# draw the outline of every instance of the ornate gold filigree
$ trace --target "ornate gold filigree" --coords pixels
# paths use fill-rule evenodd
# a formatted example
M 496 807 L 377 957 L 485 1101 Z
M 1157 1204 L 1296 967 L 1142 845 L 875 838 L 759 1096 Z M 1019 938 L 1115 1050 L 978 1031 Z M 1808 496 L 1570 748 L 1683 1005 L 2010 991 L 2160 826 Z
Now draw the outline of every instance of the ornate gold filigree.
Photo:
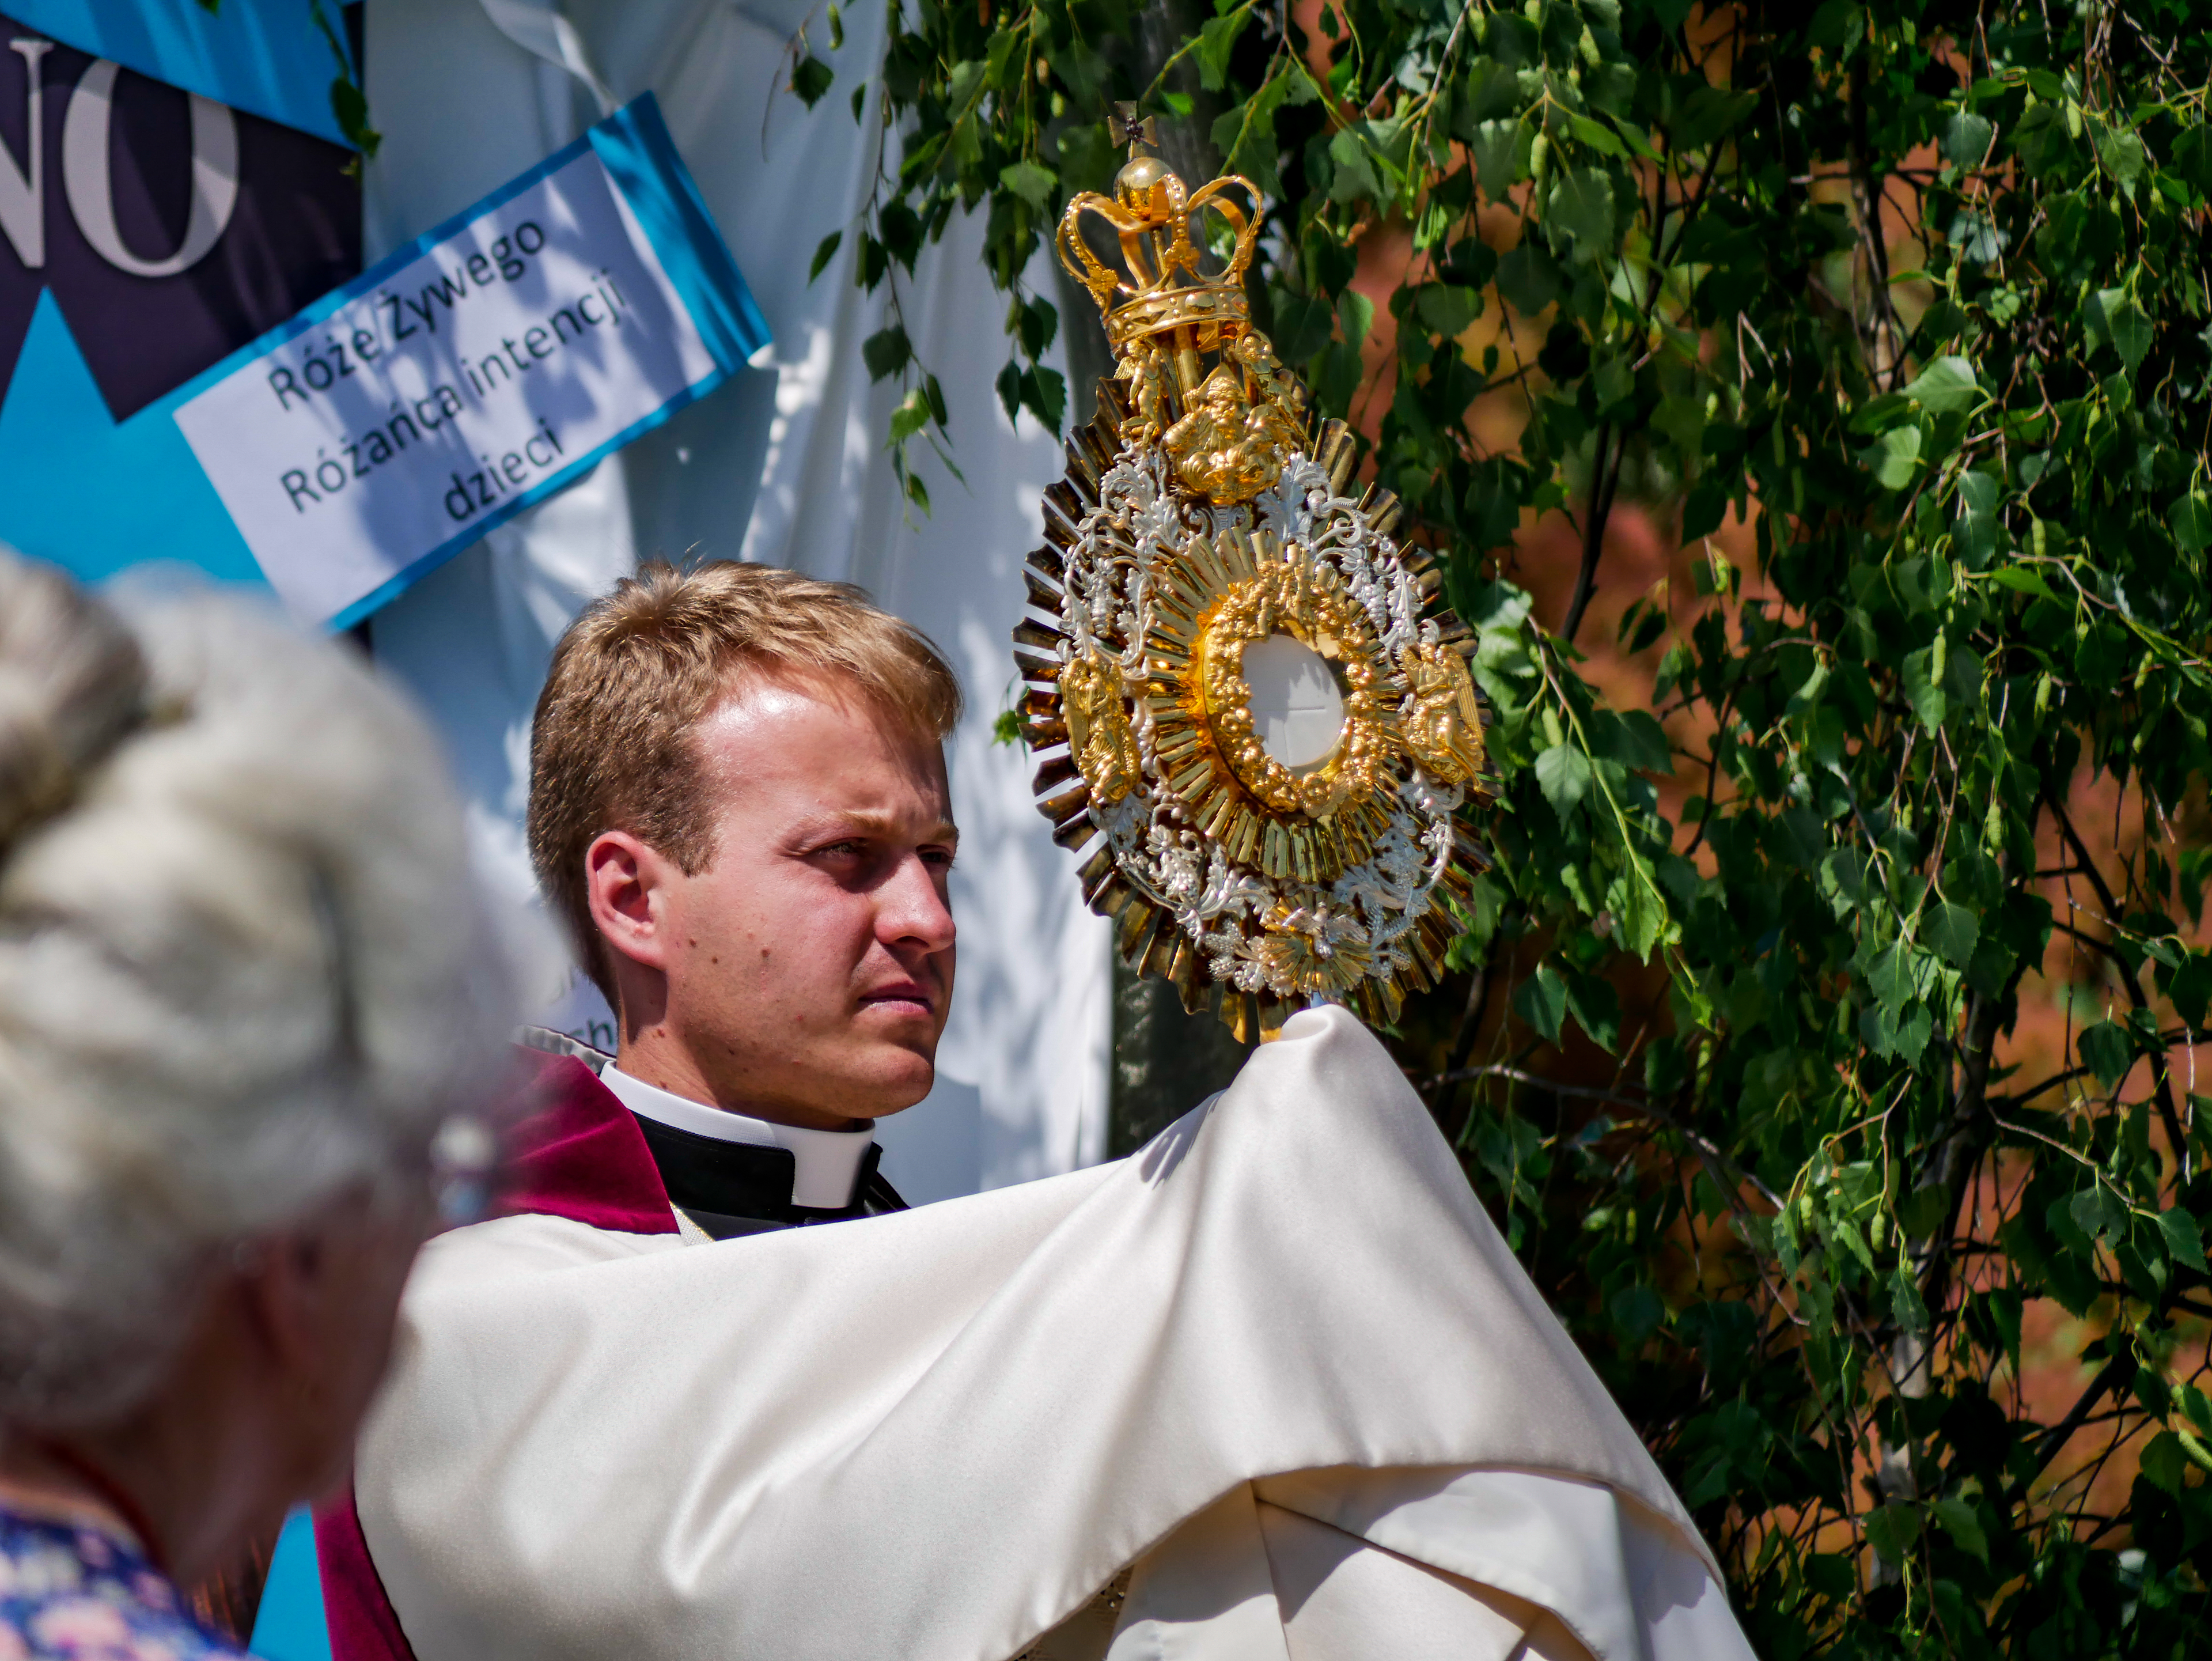
M 1191 690 L 1213 734 L 1215 746 L 1239 781 L 1261 805 L 1274 811 L 1326 820 L 1348 803 L 1366 801 L 1375 794 L 1389 745 L 1376 695 L 1379 653 L 1368 623 L 1327 572 L 1317 573 L 1304 562 L 1270 563 L 1223 596 L 1204 619 L 1199 653 L 1190 670 Z M 1345 696 L 1345 727 L 1334 753 L 1311 770 L 1296 773 L 1269 753 L 1255 732 L 1242 661 L 1244 647 L 1280 632 L 1299 641 L 1331 665 Z
M 1251 942 L 1245 955 L 1262 970 L 1271 985 L 1282 987 L 1297 995 L 1336 995 L 1348 991 L 1372 972 L 1373 952 L 1365 941 L 1349 931 L 1332 931 L 1329 918 L 1304 908 L 1278 906 L 1262 921 L 1261 934 Z
M 1187 803 L 1193 820 L 1234 858 L 1272 879 L 1325 883 L 1369 856 L 1396 805 L 1388 764 L 1387 703 L 1380 694 L 1389 667 L 1356 612 L 1333 587 L 1313 600 L 1316 580 L 1304 562 L 1287 563 L 1282 543 L 1270 532 L 1250 536 L 1233 527 L 1212 538 L 1194 533 L 1185 538 L 1178 562 L 1164 570 L 1146 644 L 1154 750 L 1164 783 Z M 1285 615 L 1299 621 L 1285 630 L 1324 655 L 1335 651 L 1346 666 L 1347 724 L 1358 723 L 1328 766 L 1303 779 L 1267 755 L 1253 730 L 1241 660 L 1243 645 L 1276 632 Z
M 1184 488 L 1217 506 L 1246 502 L 1275 483 L 1284 463 L 1305 435 L 1306 403 L 1304 389 L 1284 370 L 1265 336 L 1252 329 L 1242 279 L 1255 249 L 1261 201 L 1250 182 L 1230 174 L 1193 193 L 1155 156 L 1134 156 L 1118 175 L 1113 198 L 1086 192 L 1073 198 L 1059 227 L 1058 248 L 1065 267 L 1087 288 L 1100 307 L 1117 360 L 1116 378 L 1129 382 L 1133 423 L 1119 435 L 1125 443 L 1165 442 Z M 1220 215 L 1231 233 L 1224 271 L 1210 276 L 1201 269 L 1206 252 L 1191 235 L 1191 225 L 1207 211 Z M 1091 217 L 1103 223 L 1117 239 L 1127 272 L 1118 272 L 1097 258 L 1082 230 Z
M 1225 363 L 1215 368 L 1202 385 L 1189 412 L 1167 429 L 1162 441 L 1173 460 L 1178 479 L 1186 489 L 1221 506 L 1248 501 L 1277 481 L 1283 464 L 1301 435 L 1291 412 L 1271 397 L 1255 404 L 1242 376 Z M 1237 345 L 1258 338 L 1248 335 Z M 1261 341 L 1268 358 L 1273 356 Z
M 1095 799 L 1108 805 L 1121 800 L 1134 788 L 1141 776 L 1141 756 L 1128 719 L 1124 678 L 1116 665 L 1093 652 L 1076 657 L 1061 676 L 1061 687 L 1071 751 Z
M 1141 339 L 1132 344 L 1115 369 L 1115 378 L 1128 381 L 1132 418 L 1123 427 L 1121 435 L 1125 442 L 1146 445 L 1159 439 L 1170 423 L 1170 393 L 1171 374 L 1168 362 L 1156 341 Z
M 1480 778 L 1486 761 L 1478 699 L 1466 664 L 1457 653 L 1439 644 L 1412 646 L 1401 654 L 1401 664 L 1411 691 L 1410 709 L 1401 720 L 1407 749 L 1428 776 L 1447 784 L 1464 785 Z

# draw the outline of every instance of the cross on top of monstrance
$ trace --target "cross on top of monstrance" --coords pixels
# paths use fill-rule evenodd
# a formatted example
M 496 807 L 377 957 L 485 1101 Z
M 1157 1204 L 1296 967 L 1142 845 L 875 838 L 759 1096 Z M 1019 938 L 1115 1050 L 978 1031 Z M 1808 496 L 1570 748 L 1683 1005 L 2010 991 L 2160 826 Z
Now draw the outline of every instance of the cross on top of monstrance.
M 1148 115 L 1139 119 L 1136 103 L 1116 102 L 1108 117 L 1109 142 L 1116 146 L 1127 145 L 1133 161 L 1139 143 L 1158 148 L 1157 119 Z

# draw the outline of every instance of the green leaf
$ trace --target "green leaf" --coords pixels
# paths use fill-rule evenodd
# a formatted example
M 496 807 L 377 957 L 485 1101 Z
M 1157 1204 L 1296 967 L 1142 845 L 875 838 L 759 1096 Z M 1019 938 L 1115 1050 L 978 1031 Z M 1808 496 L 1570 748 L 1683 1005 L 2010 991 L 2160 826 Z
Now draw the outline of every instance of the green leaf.
M 1951 1496 L 1931 1500 L 1929 1508 L 1936 1518 L 1963 1551 L 1986 1563 L 1990 1554 L 1985 1533 L 1972 1505 L 1963 1498 Z
M 1496 283 L 1500 294 L 1513 309 L 1525 318 L 1535 318 L 1556 301 L 1563 283 L 1561 271 L 1549 253 L 1532 240 L 1525 240 L 1499 258 Z
M 1918 470 L 1923 436 L 1917 424 L 1905 424 L 1884 432 L 1875 444 L 1861 453 L 1860 459 L 1885 489 L 1899 490 L 1911 483 Z
M 901 372 L 912 358 L 911 346 L 905 331 L 899 325 L 891 325 L 867 338 L 862 344 L 863 361 L 873 382 L 885 380 Z
M 1624 159 L 1628 152 L 1620 136 L 1605 125 L 1580 114 L 1569 114 L 1568 129 L 1580 143 L 1602 155 L 1617 159 Z
M 895 443 L 902 441 L 929 424 L 933 414 L 923 390 L 917 387 L 909 390 L 892 413 L 890 423 L 890 439 Z
M 1557 971 L 1545 964 L 1516 989 L 1511 1002 L 1515 1012 L 1547 1042 L 1556 1047 L 1559 1040 L 1561 1023 L 1566 1011 L 1566 989 Z
M 1695 543 L 1716 532 L 1726 518 L 1731 494 L 1729 479 L 1727 474 L 1717 469 L 1707 472 L 1692 490 L 1684 508 L 1680 532 L 1685 544 Z
M 2135 1062 L 2134 1046 L 2124 1028 L 2107 1019 L 2090 1025 L 2081 1032 L 2076 1042 L 2082 1063 L 2089 1068 L 2107 1091 L 2116 1088 Z
M 1451 339 L 1465 332 L 1480 315 L 1480 296 L 1474 289 L 1456 285 L 1426 283 L 1415 291 L 1415 307 L 1423 324 L 1431 332 Z
M 2146 165 L 2146 153 L 2142 141 L 2131 129 L 2100 121 L 2095 124 L 2094 137 L 2095 151 L 2102 168 L 2125 191 L 2131 192 L 2142 176 Z
M 1903 392 L 1885 393 L 1872 399 L 1853 412 L 1849 429 L 1855 433 L 1875 435 L 1899 425 L 1911 423 L 1912 413 L 1910 401 Z
M 1947 160 L 1962 169 L 1979 168 L 1987 155 L 1994 128 L 1990 119 L 1962 111 L 1954 113 L 1943 127 L 1941 147 Z
M 1490 119 L 1478 124 L 1466 142 L 1483 194 L 1495 203 L 1504 203 L 1521 175 L 1522 150 L 1529 140 L 1518 117 L 1507 119 Z
M 1058 437 L 1064 425 L 1066 399 L 1065 378 L 1056 370 L 1036 366 L 1022 374 L 1021 400 L 1047 430 Z
M 1369 296 L 1348 287 L 1339 297 L 1336 311 L 1343 343 L 1355 349 L 1364 342 L 1371 328 L 1376 310 L 1374 302 Z
M 1330 200 L 1350 204 L 1362 198 L 1375 199 L 1383 197 L 1385 193 L 1372 165 L 1367 148 L 1354 128 L 1340 129 L 1329 142 L 1328 152 L 1334 168 L 1329 188 Z
M 2184 1411 L 2199 1433 L 2212 1434 L 2212 1402 L 2195 1385 L 2185 1383 L 2179 1387 L 2178 1394 Z
M 2067 1213 L 2083 1237 L 2091 1241 L 2107 1236 L 2116 1240 L 2125 1238 L 2129 1215 L 2124 1204 L 2100 1183 L 2075 1194 L 2066 1204 Z
M 1274 318 L 1273 338 L 1283 362 L 1289 363 L 1304 363 L 1329 342 L 1334 313 L 1327 298 L 1277 290 L 1273 292 Z
M 1951 1195 L 1941 1183 L 1931 1183 L 1916 1189 L 1897 1207 L 1898 1222 L 1908 1238 L 1923 1240 L 1933 1237 L 1947 1220 L 1951 1207 Z
M 1060 172 L 1071 189 L 1107 190 L 1125 157 L 1121 150 L 1110 143 L 1102 122 L 1069 126 L 1058 136 L 1054 147 L 1060 163 Z
M 1978 408 L 1990 401 L 1988 394 L 1979 383 L 1971 362 L 1962 356 L 1951 356 L 1939 358 L 1927 367 L 1904 390 L 1905 398 L 1917 404 L 1927 412 L 1937 414 Z
M 1842 918 L 1860 907 L 1865 901 L 1865 867 L 1863 855 L 1856 848 L 1840 847 L 1831 851 L 1821 862 L 1818 885 L 1837 918 Z
M 1052 203 L 1057 184 L 1056 176 L 1050 169 L 1033 161 L 1023 159 L 1001 168 L 1000 180 L 1005 188 L 1040 211 L 1047 210 Z
M 1571 744 L 1562 744 L 1543 751 L 1535 759 L 1534 770 L 1540 788 L 1556 812 L 1565 818 L 1586 797 L 1592 780 L 1588 757 Z
M 1916 1279 L 1905 1266 L 1900 1265 L 1892 1271 L 1889 1287 L 1893 1312 L 1898 1326 L 1905 1331 L 1924 1334 L 1929 1327 L 1929 1314 Z
M 2172 161 L 2175 171 L 2186 179 L 2200 197 L 2212 195 L 2212 128 L 2199 125 L 2189 127 L 2178 136 L 2172 146 Z
M 1516 630 L 1531 612 L 1533 598 L 1525 591 L 1502 578 L 1486 582 L 1470 596 L 1460 610 L 1463 619 L 1486 636 Z
M 1665 1315 L 1665 1305 L 1654 1289 L 1641 1283 L 1635 1283 L 1616 1291 L 1608 1301 L 1607 1311 L 1624 1342 L 1632 1346 L 1640 1344 L 1659 1326 Z
M 2081 313 L 2085 331 L 2094 346 L 2110 346 L 2131 374 L 2147 354 L 2153 339 L 2153 325 L 2133 297 L 2124 289 L 2108 289 L 2091 294 Z
M 1294 88 L 1305 85 L 1303 77 L 1287 70 L 1275 75 L 1245 102 L 1231 106 L 1214 120 L 1209 137 L 1222 155 L 1224 169 L 1249 176 L 1266 195 L 1279 197 L 1284 192 L 1279 175 L 1279 153 L 1274 118 Z
M 1680 151 L 1701 151 L 1734 130 L 1757 106 L 1759 94 L 1755 89 L 1729 90 L 1700 83 L 1689 94 L 1672 129 L 1672 148 Z
M 1199 66 L 1202 86 L 1209 92 L 1220 92 L 1226 83 L 1231 58 L 1237 37 L 1253 15 L 1249 9 L 1240 8 L 1223 16 L 1218 16 L 1202 23 L 1192 55 Z
M 2008 565 L 1996 568 L 1987 573 L 1988 580 L 2005 587 L 2056 602 L 2057 596 L 2039 574 L 2029 566 Z
M 2212 502 L 2202 490 L 2193 490 L 2175 500 L 2167 511 L 2166 521 L 2177 545 L 2191 555 L 2202 554 L 2212 542 Z
M 2190 1460 L 2179 1436 L 2172 1430 L 2162 1430 L 2144 1446 L 2138 1466 L 2143 1480 L 2179 1500 L 2185 1488 L 2184 1474 Z
M 1575 263 L 1589 263 L 1611 250 L 1613 239 L 1613 198 L 1611 180 L 1605 173 L 1593 168 L 1573 168 L 1558 178 L 1549 191 L 1545 208 L 1545 222 L 1548 229 L 1568 240 Z
M 1020 306 L 1018 317 L 1012 319 L 1024 353 L 1033 362 L 1041 358 L 1050 345 L 1059 326 L 1057 312 L 1051 303 L 1041 298 L 1032 298 Z
M 2212 955 L 2203 952 L 2191 952 L 2174 973 L 2166 990 L 2168 998 L 2183 1021 L 2192 1029 L 2202 1030 L 2205 1025 L 2208 1004 L 2212 1004 Z
M 1874 1274 L 1874 1253 L 1867 1244 L 1867 1235 L 1852 1216 L 1832 1216 L 1827 1221 L 1827 1226 L 1844 1250 L 1858 1260 L 1858 1265 L 1869 1274 Z
M 2177 1206 L 2160 1212 L 2156 1218 L 2157 1226 L 2169 1256 L 2176 1264 L 2200 1274 L 2206 1272 L 2207 1267 L 2200 1227 L 2195 1217 L 2187 1210 Z
M 878 233 L 886 252 L 911 273 L 923 241 L 923 224 L 919 216 L 902 200 L 885 204 L 878 214 Z
M 1942 727 L 1948 713 L 1948 697 L 1934 676 L 1933 648 L 1923 648 L 1905 657 L 1903 678 L 1906 695 L 1917 721 L 1930 731 Z
M 810 283 L 820 276 L 841 246 L 842 234 L 841 230 L 833 232 L 821 240 L 815 252 L 809 268 L 808 277 Z
M 1917 953 L 1913 948 L 1900 942 L 1883 947 L 1867 966 L 1867 983 L 1884 1009 L 1895 1017 L 1917 994 L 1918 985 Z
M 1651 952 L 1668 937 L 1670 918 L 1666 906 L 1654 891 L 1655 882 L 1645 880 L 1652 874 L 1639 856 L 1632 853 L 1631 858 L 1643 874 L 1632 873 L 1626 884 L 1626 890 L 1624 943 L 1628 950 L 1640 958 L 1648 960 Z
M 981 60 L 969 59 L 955 63 L 947 73 L 945 86 L 945 102 L 949 115 L 956 122 L 968 115 L 987 88 L 988 64 Z
M 812 108 L 829 90 L 834 81 L 834 72 L 827 63 L 809 54 L 799 61 L 794 67 L 790 84 L 793 91 L 809 109 Z
M 1954 967 L 1963 970 L 1971 960 L 1978 939 L 1980 927 L 1976 915 L 1966 908 L 1948 903 L 1939 903 L 1929 907 L 1922 922 L 1923 939 Z
M 1620 1008 L 1617 993 L 1610 983 L 1595 976 L 1574 973 L 1565 978 L 1569 1007 L 1577 1025 L 1598 1047 L 1610 1054 L 1615 1052 L 1620 1037 Z

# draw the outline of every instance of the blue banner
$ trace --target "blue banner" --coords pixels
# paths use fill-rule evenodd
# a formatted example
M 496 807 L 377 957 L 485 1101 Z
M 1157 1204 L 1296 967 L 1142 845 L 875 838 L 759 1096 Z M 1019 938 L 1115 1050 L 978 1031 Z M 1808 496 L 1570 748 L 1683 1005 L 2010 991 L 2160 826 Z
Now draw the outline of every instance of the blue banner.
M 318 24 L 313 0 L 223 0 L 212 13 L 197 0 L 9 0 L 6 9 L 16 20 L 55 41 L 204 98 L 341 143 L 347 143 L 332 112 L 329 92 L 340 63 L 332 46 L 343 44 L 339 0 L 319 0 L 330 35 Z
M 94 580 L 148 558 L 179 559 L 226 576 L 258 581 L 258 568 L 177 431 L 169 411 L 179 387 L 361 271 L 361 197 L 348 149 L 124 69 L 0 16 L 0 540 Z M 100 7 L 47 7 L 81 26 Z M 185 21 L 201 13 L 196 0 L 163 0 Z M 0 0 L 0 12 L 28 9 Z

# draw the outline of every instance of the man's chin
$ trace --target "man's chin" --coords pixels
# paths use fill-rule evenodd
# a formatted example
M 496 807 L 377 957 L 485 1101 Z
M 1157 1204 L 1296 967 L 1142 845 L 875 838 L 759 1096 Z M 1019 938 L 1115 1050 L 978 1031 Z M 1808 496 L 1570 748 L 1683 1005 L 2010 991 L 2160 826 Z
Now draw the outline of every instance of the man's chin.
M 857 1118 L 881 1118 L 917 1104 L 928 1095 L 934 1084 L 937 1036 L 933 1031 L 905 1042 L 882 1034 L 855 1036 L 854 1052 L 839 1071 L 845 1075 L 849 1112 Z

